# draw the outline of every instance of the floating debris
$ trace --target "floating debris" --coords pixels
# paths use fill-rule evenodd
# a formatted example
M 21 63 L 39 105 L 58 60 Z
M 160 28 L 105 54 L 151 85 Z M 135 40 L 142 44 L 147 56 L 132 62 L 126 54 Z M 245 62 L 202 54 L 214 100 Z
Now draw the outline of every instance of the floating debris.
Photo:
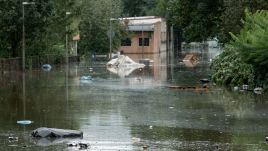
M 183 86 L 175 85 L 166 86 L 168 87 L 168 88 L 180 90 L 192 90 L 197 92 L 201 92 L 208 91 L 208 89 L 209 89 L 207 85 L 199 86 Z
M 202 84 L 207 83 L 211 82 L 210 81 L 209 79 L 200 79 L 200 81 Z
M 242 89 L 244 90 L 248 90 L 248 88 L 249 86 L 244 84 L 243 86 L 242 84 Z
M 90 76 L 82 76 L 81 75 L 80 80 L 92 80 L 94 79 Z
M 89 144 L 79 142 L 81 143 L 77 144 L 79 145 L 79 150 L 89 149 L 87 148 L 89 148 Z
M 65 138 L 70 137 L 74 138 L 75 137 L 83 137 L 83 133 L 82 131 L 74 130 L 64 129 L 50 128 L 43 127 L 39 128 L 33 131 L 32 134 L 33 137 L 42 138 L 58 138 L 63 137 Z
M 239 91 L 239 87 L 237 86 L 236 86 L 232 89 L 235 91 Z
M 15 144 L 12 144 L 7 146 L 11 147 L 17 147 L 19 145 Z
M 90 148 L 90 145 L 88 143 L 80 142 L 70 142 L 72 143 L 67 143 L 67 146 L 70 147 L 80 147 L 77 149 L 81 150 L 85 150 Z
M 69 143 L 67 143 L 67 146 L 70 147 L 77 147 L 79 145 L 77 143 L 73 142 Z
M 149 129 L 153 129 L 153 126 L 151 125 L 150 124 Z
M 44 64 L 43 66 L 42 64 L 42 69 L 45 71 L 50 71 L 52 68 L 53 67 L 49 64 Z
M 254 91 L 255 94 L 260 94 L 258 95 L 263 94 L 264 91 L 263 88 L 257 87 L 259 88 L 255 88 Z
M 27 125 L 32 124 L 34 122 L 30 120 L 21 120 L 16 122 L 18 123 L 16 124 Z
M 9 142 L 14 142 L 18 141 L 18 137 L 14 137 L 10 136 L 11 137 L 8 137 Z
M 141 139 L 140 138 L 132 137 L 132 141 L 133 143 L 137 143 L 141 141 Z
M 134 71 L 137 69 L 141 69 L 145 67 L 145 65 L 141 63 L 137 63 L 127 56 L 121 55 L 119 55 L 118 58 L 113 59 L 109 61 L 106 65 L 108 70 L 113 73 L 118 75 L 123 78 L 129 75 Z
M 197 65 L 198 64 L 198 60 L 199 60 L 197 56 L 193 54 L 188 54 L 184 57 L 183 62 L 186 66 L 187 67 L 193 67 Z
M 143 148 L 144 151 L 147 151 L 148 147 L 149 146 L 144 145 Z

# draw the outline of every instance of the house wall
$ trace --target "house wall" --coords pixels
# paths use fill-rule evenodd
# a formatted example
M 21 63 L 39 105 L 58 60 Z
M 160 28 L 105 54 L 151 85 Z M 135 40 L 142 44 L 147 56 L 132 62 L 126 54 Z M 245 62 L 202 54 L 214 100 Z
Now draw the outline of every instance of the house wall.
M 135 32 L 133 37 L 131 39 L 132 43 L 131 46 L 121 46 L 119 49 L 119 51 L 123 52 L 125 54 L 141 54 L 139 53 L 148 54 L 156 53 L 160 52 L 161 36 L 161 22 L 158 22 L 154 24 L 154 31 L 152 32 L 143 32 L 144 39 L 145 38 L 150 38 L 149 41 L 149 46 L 139 46 L 139 38 L 142 38 L 142 32 Z
M 129 54 L 134 53 L 132 54 L 145 53 L 150 53 L 153 49 L 154 34 L 152 31 L 151 34 L 148 32 L 143 32 L 143 37 L 145 38 L 149 38 L 149 46 L 139 46 L 139 38 L 142 38 L 142 32 L 135 32 L 133 36 L 132 38 L 131 36 L 131 46 L 122 46 L 119 48 L 119 52 L 120 51 L 124 53 Z M 150 37 L 148 36 L 151 35 Z

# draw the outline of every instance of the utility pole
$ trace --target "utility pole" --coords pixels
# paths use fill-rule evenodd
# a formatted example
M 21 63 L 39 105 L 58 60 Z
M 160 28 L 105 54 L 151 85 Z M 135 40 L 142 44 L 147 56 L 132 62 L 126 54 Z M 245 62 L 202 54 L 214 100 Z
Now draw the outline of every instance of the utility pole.
M 22 15 L 23 21 L 23 25 L 22 29 L 23 27 L 22 36 L 22 71 L 25 72 L 25 10 L 24 6 L 27 5 L 33 5 L 36 3 L 34 2 L 22 2 Z
M 23 117 L 25 120 L 26 116 L 26 84 L 25 79 L 26 81 L 25 76 L 25 12 L 24 5 L 33 5 L 36 3 L 32 2 L 22 2 L 22 13 L 23 23 L 22 40 L 22 92 L 23 108 Z
M 67 19 L 69 18 L 67 18 L 69 14 L 70 16 L 71 12 L 66 12 L 66 25 L 65 29 L 66 27 L 65 41 L 65 50 L 66 48 L 65 53 L 65 60 L 66 58 L 65 63 L 68 64 L 69 63 L 69 59 L 68 44 L 68 39 L 69 41 L 68 36 L 68 30 Z
M 144 57 L 144 35 L 143 22 L 142 25 L 142 60 Z
M 111 55 L 112 51 L 112 26 L 111 19 L 110 17 L 109 24 L 110 28 L 109 33 L 109 46 L 110 50 L 109 59 L 111 59 L 112 53 Z

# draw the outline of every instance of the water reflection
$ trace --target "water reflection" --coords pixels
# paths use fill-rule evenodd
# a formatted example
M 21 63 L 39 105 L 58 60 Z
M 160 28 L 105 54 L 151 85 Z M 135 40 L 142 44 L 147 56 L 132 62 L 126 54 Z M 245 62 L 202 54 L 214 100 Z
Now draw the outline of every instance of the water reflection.
M 188 68 L 175 58 L 173 68 L 169 68 L 165 52 L 158 55 L 144 55 L 143 57 L 151 60 L 152 64 L 141 70 L 134 71 L 124 78 L 109 72 L 103 62 L 97 62 L 93 65 L 73 64 L 67 70 L 64 65 L 53 68 L 49 73 L 41 70 L 34 70 L 25 74 L 25 101 L 23 101 L 23 91 L 22 74 L 18 72 L 6 72 L 0 74 L 0 110 L 2 114 L 0 120 L 0 140 L 3 150 L 20 150 L 24 147 L 29 150 L 69 150 L 64 142 L 70 140 L 36 141 L 29 137 L 31 130 L 41 127 L 51 127 L 82 130 L 84 134 L 83 141 L 89 142 L 92 150 L 142 150 L 144 145 L 149 146 L 149 150 L 243 150 L 253 151 L 268 149 L 264 142 L 265 134 L 268 134 L 268 113 L 266 100 L 267 96 L 255 96 L 250 93 L 233 92 L 222 88 L 215 87 L 211 85 L 207 93 L 198 93 L 194 91 L 169 89 L 165 86 L 172 84 L 181 85 L 200 85 L 200 79 L 209 75 L 209 64 L 199 64 L 192 68 Z M 16 120 L 26 118 L 35 122 L 31 125 L 26 126 L 24 130 L 16 124 Z M 89 83 L 83 83 L 78 79 L 84 75 L 90 75 L 95 79 Z M 8 136 L 19 136 L 18 142 L 8 142 Z M 134 55 L 128 55 L 138 63 L 141 57 Z

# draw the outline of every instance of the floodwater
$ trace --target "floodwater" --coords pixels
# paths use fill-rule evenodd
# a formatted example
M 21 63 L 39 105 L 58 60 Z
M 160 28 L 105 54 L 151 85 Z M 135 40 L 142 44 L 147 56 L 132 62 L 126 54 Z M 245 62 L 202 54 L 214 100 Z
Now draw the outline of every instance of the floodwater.
M 202 86 L 198 80 L 209 76 L 209 67 L 208 63 L 199 64 L 194 67 L 187 67 L 181 62 L 170 65 L 164 55 L 144 56 L 154 61 L 143 69 L 129 70 L 123 70 L 116 74 L 107 70 L 104 62 L 83 62 L 69 66 L 69 71 L 65 72 L 66 66 L 53 67 L 50 72 L 39 70 L 27 71 L 24 76 L 21 72 L 2 72 L 0 78 L 1 85 L 0 90 L 0 150 L 23 151 L 71 151 L 80 149 L 68 147 L 65 143 L 75 141 L 90 143 L 88 150 L 121 150 L 145 150 L 158 151 L 219 151 L 261 151 L 268 150 L 268 145 L 265 141 L 265 137 L 268 136 L 268 107 L 267 96 L 256 96 L 249 92 L 235 92 L 209 84 L 209 89 L 194 89 L 184 90 L 167 88 L 171 85 Z M 31 131 L 40 127 L 48 127 L 80 130 L 84 132 L 84 137 L 75 140 L 59 139 L 37 140 L 30 136 Z M 15 122 L 24 119 L 34 121 L 29 125 L 20 125 Z M 83 75 L 91 75 L 94 79 L 93 81 L 79 80 Z M 18 137 L 18 140 L 10 141 L 8 137 Z M 140 56 L 129 56 L 137 61 Z

